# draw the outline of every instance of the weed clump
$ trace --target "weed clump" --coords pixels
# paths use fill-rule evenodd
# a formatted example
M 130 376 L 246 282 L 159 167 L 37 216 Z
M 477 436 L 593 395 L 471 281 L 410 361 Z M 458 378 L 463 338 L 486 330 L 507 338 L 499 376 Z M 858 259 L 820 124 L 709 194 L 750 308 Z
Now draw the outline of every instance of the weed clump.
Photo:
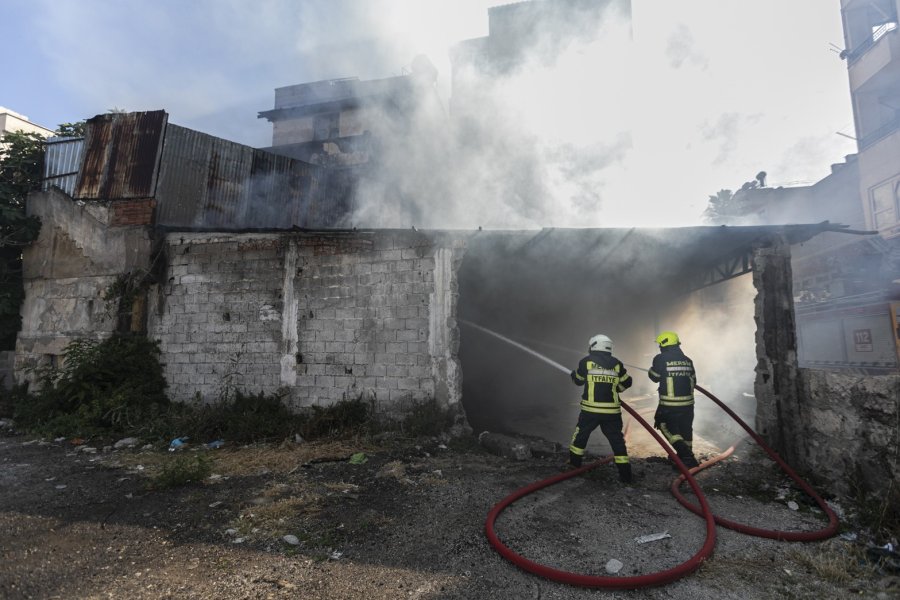
M 166 384 L 159 359 L 160 351 L 157 343 L 142 336 L 129 334 L 117 334 L 103 341 L 87 339 L 75 340 L 66 347 L 61 365 L 42 368 L 38 373 L 38 391 L 30 395 L 25 387 L 19 386 L 8 393 L 7 401 L 12 407 L 12 416 L 21 427 L 48 435 L 88 435 L 106 431 L 123 432 L 135 429 L 137 425 L 164 411 L 169 404 L 165 391 Z
M 330 406 L 324 407 L 314 406 L 303 416 L 304 422 L 301 428 L 301 436 L 311 439 L 326 437 L 350 437 L 374 432 L 374 411 L 371 405 L 360 399 L 362 398 L 342 400 Z
M 452 426 L 455 414 L 433 399 L 407 404 L 399 420 L 389 420 L 376 414 L 375 404 L 360 397 L 343 400 L 329 406 L 314 406 L 294 411 L 286 404 L 284 390 L 271 394 L 242 392 L 229 383 L 215 402 L 206 403 L 198 396 L 193 404 L 172 403 L 167 398 L 158 342 L 133 334 L 116 334 L 103 341 L 87 339 L 75 340 L 66 347 L 61 364 L 41 368 L 33 393 L 22 385 L 0 394 L 0 416 L 7 412 L 21 428 L 41 435 L 92 437 L 134 436 L 150 441 L 168 441 L 177 437 L 187 437 L 196 442 L 219 440 L 240 444 L 283 440 L 298 435 L 310 440 L 326 438 L 340 439 L 371 435 L 380 430 L 399 430 L 409 436 L 437 436 Z
M 434 398 L 417 402 L 413 402 L 407 409 L 401 424 L 401 429 L 404 433 L 415 436 L 436 436 L 449 429 L 454 423 L 455 414 L 441 404 Z
M 167 489 L 184 485 L 188 483 L 201 481 L 210 475 L 212 469 L 211 460 L 208 456 L 195 453 L 190 455 L 179 455 L 164 465 L 161 471 L 149 480 L 148 488 L 159 490 Z

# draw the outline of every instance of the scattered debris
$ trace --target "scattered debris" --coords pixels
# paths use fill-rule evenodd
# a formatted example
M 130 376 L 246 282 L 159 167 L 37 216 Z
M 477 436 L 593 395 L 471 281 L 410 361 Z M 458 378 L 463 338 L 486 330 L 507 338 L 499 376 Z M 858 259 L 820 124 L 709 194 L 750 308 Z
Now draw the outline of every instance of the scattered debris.
M 224 503 L 221 501 L 218 501 L 211 503 L 207 506 L 210 508 L 216 508 L 222 505 Z
M 895 544 L 888 543 L 883 546 L 871 546 L 866 549 L 866 554 L 869 560 L 886 572 L 893 574 L 900 574 L 900 555 L 896 550 Z
M 493 454 L 507 458 L 521 461 L 531 458 L 532 454 L 529 446 L 516 438 L 506 435 L 485 431 L 478 435 L 478 442 L 487 450 Z
M 300 544 L 300 541 L 297 536 L 289 534 L 282 536 L 282 540 L 288 544 L 295 546 Z
M 84 446 L 79 446 L 76 450 L 76 452 L 86 454 L 96 454 L 98 450 L 96 447 Z
M 795 511 L 799 510 L 799 506 L 797 502 L 793 501 L 789 501 L 788 503 L 787 501 L 787 505 L 790 510 Z
M 224 440 L 215 440 L 204 445 L 208 449 L 219 449 L 223 447 L 225 443 Z
M 294 442 L 298 444 L 300 444 L 304 442 L 305 441 L 303 437 L 299 434 L 294 434 Z
M 116 442 L 113 447 L 116 449 L 131 448 L 135 447 L 139 441 L 136 437 L 126 437 Z
M 343 556 L 343 552 L 335 550 L 329 555 L 329 559 L 334 560 L 338 560 Z
M 11 419 L 7 419 L 3 418 L 5 419 L 0 419 L 0 429 L 10 429 L 10 430 L 14 428 L 14 423 Z
M 623 568 L 624 564 L 620 561 L 616 559 L 610 559 L 605 566 L 607 573 L 611 574 L 615 574 L 619 572 Z
M 171 441 L 169 445 L 169 451 L 174 451 L 179 449 L 183 449 L 186 445 L 189 438 L 187 437 L 179 437 L 181 438 L 176 438 Z
M 649 534 L 637 537 L 635 540 L 638 544 L 642 544 L 659 540 L 672 537 L 667 531 L 663 531 L 665 532 L 659 533 Z
M 391 461 L 383 466 L 378 472 L 375 477 L 378 478 L 384 478 L 391 477 L 400 480 L 406 477 L 406 470 L 404 464 L 399 461 Z
M 66 489 L 67 487 L 68 486 L 64 484 L 60 484 L 55 486 L 55 489 L 60 490 Z

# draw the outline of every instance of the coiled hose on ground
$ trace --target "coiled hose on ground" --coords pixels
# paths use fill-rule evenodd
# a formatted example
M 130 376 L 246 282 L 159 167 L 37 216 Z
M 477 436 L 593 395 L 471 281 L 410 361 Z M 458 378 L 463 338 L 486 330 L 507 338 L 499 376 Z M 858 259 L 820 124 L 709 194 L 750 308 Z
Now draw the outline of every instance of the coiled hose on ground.
M 829 525 L 821 530 L 808 532 L 792 532 L 762 529 L 735 522 L 713 514 L 703 493 L 692 474 L 714 465 L 730 455 L 734 447 L 690 470 L 681 461 L 661 436 L 628 403 L 622 402 L 622 407 L 648 431 L 676 464 L 681 473 L 672 483 L 671 492 L 683 506 L 704 518 L 706 525 L 706 539 L 699 551 L 688 560 L 670 569 L 645 575 L 625 577 L 612 577 L 574 573 L 539 564 L 520 555 L 502 543 L 495 531 L 495 522 L 503 510 L 522 497 L 588 471 L 611 461 L 613 457 L 607 457 L 583 467 L 536 482 L 515 491 L 496 504 L 487 515 L 485 532 L 489 542 L 503 557 L 522 569 L 548 579 L 577 586 L 617 589 L 633 589 L 667 584 L 693 572 L 712 554 L 715 544 L 715 523 L 745 534 L 785 541 L 813 541 L 825 539 L 834 535 L 838 528 L 837 516 L 824 500 L 772 449 L 741 419 L 726 405 L 711 393 L 699 385 L 695 388 L 711 399 L 740 425 L 757 443 L 819 506 L 828 515 Z M 465 323 L 514 345 L 540 358 L 545 362 L 568 374 L 567 368 L 520 344 L 473 323 Z M 688 501 L 679 489 L 684 481 L 688 482 L 697 499 L 699 506 Z

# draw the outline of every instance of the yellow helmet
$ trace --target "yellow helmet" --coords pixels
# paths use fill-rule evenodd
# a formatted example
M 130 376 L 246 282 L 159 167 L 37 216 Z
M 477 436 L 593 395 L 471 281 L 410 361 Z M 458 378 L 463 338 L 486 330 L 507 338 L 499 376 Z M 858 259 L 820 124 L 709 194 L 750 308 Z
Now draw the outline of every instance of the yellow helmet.
M 661 347 L 666 347 L 680 344 L 680 340 L 676 332 L 670 331 L 664 331 L 656 337 L 656 343 Z

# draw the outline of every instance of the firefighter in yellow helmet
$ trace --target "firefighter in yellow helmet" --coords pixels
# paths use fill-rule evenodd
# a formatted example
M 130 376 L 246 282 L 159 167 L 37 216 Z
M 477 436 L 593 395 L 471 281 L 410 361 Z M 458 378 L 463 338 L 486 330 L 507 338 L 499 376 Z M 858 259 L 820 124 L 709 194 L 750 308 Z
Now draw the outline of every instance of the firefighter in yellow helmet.
M 689 468 L 698 466 L 692 447 L 692 426 L 694 415 L 694 391 L 696 376 L 692 360 L 682 352 L 679 336 L 674 331 L 664 331 L 655 338 L 660 351 L 654 358 L 648 373 L 651 380 L 659 384 L 659 404 L 654 417 L 654 426 L 661 431 L 672 446 L 683 463 Z
M 592 432 L 599 426 L 611 446 L 620 481 L 627 483 L 632 482 L 632 473 L 624 439 L 619 394 L 630 387 L 633 382 L 621 361 L 612 355 L 613 341 L 605 335 L 599 334 L 590 338 L 588 355 L 581 359 L 576 369 L 571 372 L 571 377 L 574 383 L 584 388 L 581 398 L 579 419 L 569 449 L 569 461 L 566 468 L 576 468 L 581 466 L 588 440 Z

